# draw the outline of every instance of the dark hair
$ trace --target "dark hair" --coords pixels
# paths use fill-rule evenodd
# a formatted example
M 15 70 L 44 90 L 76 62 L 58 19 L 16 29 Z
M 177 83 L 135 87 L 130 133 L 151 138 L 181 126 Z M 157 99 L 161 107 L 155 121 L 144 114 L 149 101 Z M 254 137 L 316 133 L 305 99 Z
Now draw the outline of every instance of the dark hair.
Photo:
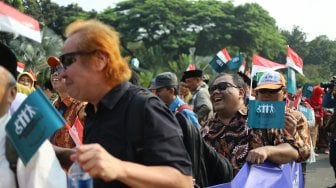
M 4 44 L 0 42 L 0 65 L 1 65 L 11 73 L 14 77 L 15 78 L 17 78 L 17 59 L 15 55 L 10 49 L 10 48 L 5 45 Z
M 130 82 L 134 85 L 139 85 L 139 81 L 140 79 L 139 75 L 136 71 L 132 69 L 132 72 L 131 77 L 129 81 Z
M 50 91 L 54 91 L 54 89 L 51 83 L 51 81 L 49 78 L 44 84 L 44 89 L 49 89 Z
M 244 79 L 243 81 L 242 77 L 237 74 L 229 73 L 221 73 L 219 74 L 212 80 L 210 85 L 212 86 L 215 80 L 223 76 L 227 76 L 227 75 L 232 77 L 233 82 L 237 87 L 242 88 L 245 90 L 244 86 L 245 84 Z
M 164 87 L 159 88 L 156 90 L 159 90 L 163 88 L 168 89 L 166 90 L 170 90 L 172 87 L 174 90 L 174 95 L 177 96 L 178 95 L 178 91 L 177 86 L 166 86 Z

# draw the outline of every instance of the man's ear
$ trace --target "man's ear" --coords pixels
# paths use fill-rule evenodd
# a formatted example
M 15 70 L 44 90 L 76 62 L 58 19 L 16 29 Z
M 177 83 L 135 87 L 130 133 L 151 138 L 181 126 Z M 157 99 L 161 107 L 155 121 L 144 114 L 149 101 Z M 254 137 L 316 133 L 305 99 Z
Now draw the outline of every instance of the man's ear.
M 245 93 L 246 93 L 244 89 L 243 88 L 239 88 L 239 96 L 242 96 L 244 98 L 245 97 Z
M 283 92 L 283 98 L 286 99 L 287 97 L 287 90 L 284 88 L 282 88 Z
M 17 93 L 17 89 L 16 85 L 14 86 L 13 86 L 9 88 L 8 101 L 10 104 L 14 101 Z
M 106 53 L 99 51 L 97 51 L 95 55 L 96 55 L 96 56 L 99 60 L 97 64 L 97 69 L 101 71 L 102 70 L 105 68 L 108 62 L 108 57 Z

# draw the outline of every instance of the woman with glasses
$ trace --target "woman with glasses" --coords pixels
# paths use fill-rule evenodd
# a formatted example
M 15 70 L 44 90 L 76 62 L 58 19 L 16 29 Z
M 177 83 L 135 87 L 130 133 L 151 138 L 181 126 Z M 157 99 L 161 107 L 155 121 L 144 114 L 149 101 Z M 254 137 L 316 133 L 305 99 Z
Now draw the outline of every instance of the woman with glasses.
M 19 74 L 17 78 L 18 83 L 22 84 L 23 85 L 28 87 L 29 89 L 34 90 L 34 79 L 33 75 L 32 75 L 28 72 L 23 72 Z

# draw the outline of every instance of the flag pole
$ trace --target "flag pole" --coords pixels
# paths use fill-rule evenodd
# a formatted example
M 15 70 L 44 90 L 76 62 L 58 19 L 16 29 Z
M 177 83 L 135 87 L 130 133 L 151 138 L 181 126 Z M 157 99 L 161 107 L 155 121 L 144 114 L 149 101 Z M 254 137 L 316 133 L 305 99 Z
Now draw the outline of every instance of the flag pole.
M 204 71 L 208 68 L 210 64 L 209 63 L 201 70 Z

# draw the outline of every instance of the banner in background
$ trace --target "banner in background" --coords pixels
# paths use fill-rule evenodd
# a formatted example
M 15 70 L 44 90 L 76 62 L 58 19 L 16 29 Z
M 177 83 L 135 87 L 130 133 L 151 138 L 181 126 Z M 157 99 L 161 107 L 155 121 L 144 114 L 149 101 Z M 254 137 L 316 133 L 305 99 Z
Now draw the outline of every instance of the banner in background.
M 286 64 L 287 66 L 292 68 L 297 71 L 302 75 L 304 75 L 303 72 L 303 61 L 294 50 L 289 47 L 288 46 L 287 51 Z
M 252 68 L 252 76 L 251 74 L 252 78 L 257 72 L 264 72 L 270 70 L 276 70 L 284 68 L 288 68 L 287 67 L 286 65 L 273 62 L 267 59 L 262 57 L 255 54 L 253 55 Z
M 16 9 L 8 5 L 1 1 L 0 2 L 0 31 L 8 32 L 12 33 L 16 33 L 31 39 L 40 43 L 42 39 L 40 29 L 39 22 L 33 18 L 22 13 Z

